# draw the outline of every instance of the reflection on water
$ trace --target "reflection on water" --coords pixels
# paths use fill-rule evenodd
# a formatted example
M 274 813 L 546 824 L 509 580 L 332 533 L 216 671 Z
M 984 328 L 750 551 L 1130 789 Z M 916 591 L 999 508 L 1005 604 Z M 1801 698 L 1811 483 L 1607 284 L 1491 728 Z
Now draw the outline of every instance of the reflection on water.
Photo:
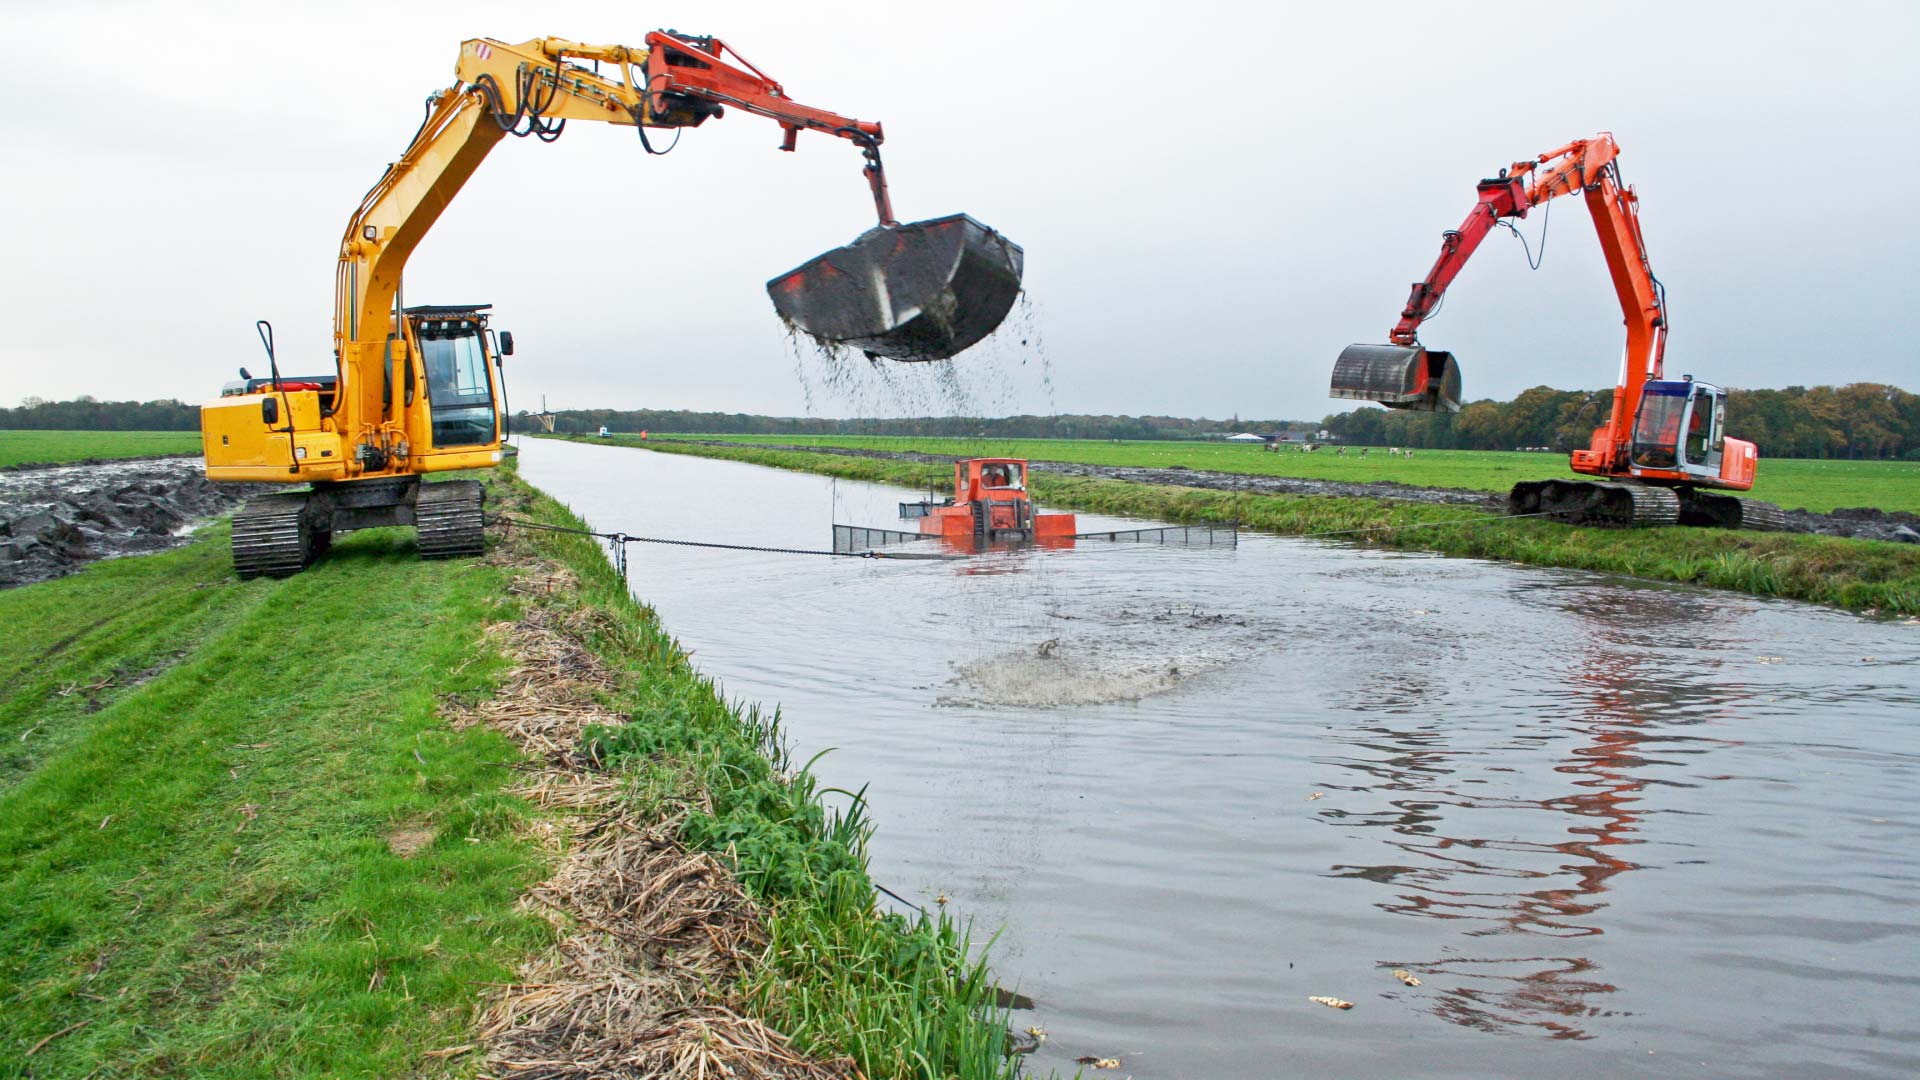
M 1364 812 L 1330 808 L 1319 814 L 1330 827 L 1386 828 L 1392 861 L 1369 865 L 1335 864 L 1327 876 L 1370 880 L 1390 891 L 1374 905 L 1396 915 L 1448 921 L 1450 932 L 1437 956 L 1382 958 L 1380 967 L 1407 969 L 1429 985 L 1432 1013 L 1458 1025 L 1489 1030 L 1534 1027 L 1557 1039 L 1590 1039 L 1589 1019 L 1617 1014 L 1604 997 L 1620 989 L 1578 944 L 1607 933 L 1607 895 L 1618 875 L 1640 868 L 1627 849 L 1638 845 L 1645 818 L 1662 813 L 1659 788 L 1696 786 L 1693 781 L 1656 775 L 1710 753 L 1719 741 L 1688 734 L 1686 728 L 1729 716 L 1725 705 L 1747 692 L 1736 682 L 1703 690 L 1695 678 L 1674 676 L 1673 643 L 1698 639 L 1715 621 L 1714 605 L 1691 595 L 1648 589 L 1609 589 L 1561 594 L 1559 608 L 1574 617 L 1586 647 L 1564 665 L 1527 673 L 1543 708 L 1555 713 L 1549 733 L 1515 733 L 1501 757 L 1454 744 L 1450 720 L 1364 726 L 1348 739 L 1356 753 L 1326 761 L 1360 775 L 1350 791 L 1382 794 L 1385 806 Z M 1398 677 L 1378 703 L 1388 715 L 1414 711 L 1423 684 Z M 1505 764 L 1513 751 L 1562 757 L 1550 767 L 1559 791 L 1541 796 L 1538 771 Z
M 1030 1017 L 1052 1034 L 1033 1064 L 1071 1076 L 1078 1055 L 1121 1056 L 1132 1077 L 1877 1076 L 1920 1075 L 1919 975 L 1920 815 L 1920 632 L 1797 605 L 1565 573 L 1245 536 L 1237 552 L 1146 549 L 1003 553 L 957 563 L 841 560 L 652 548 L 635 554 L 633 585 L 730 696 L 779 704 L 801 756 L 837 746 L 817 767 L 825 785 L 868 790 L 875 878 L 906 897 L 945 895 L 992 933 L 999 976 L 1041 1004 Z M 599 527 L 727 542 L 815 547 L 832 521 L 886 522 L 906 492 L 725 463 L 571 443 L 529 445 L 522 471 Z M 1312 994 L 1355 1001 L 1349 1014 L 1309 1003 Z

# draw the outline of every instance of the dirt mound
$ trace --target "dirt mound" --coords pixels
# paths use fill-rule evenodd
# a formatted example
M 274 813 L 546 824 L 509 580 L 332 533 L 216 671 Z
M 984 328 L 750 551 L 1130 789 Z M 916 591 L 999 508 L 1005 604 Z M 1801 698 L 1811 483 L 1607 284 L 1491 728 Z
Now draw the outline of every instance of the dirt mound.
M 205 479 L 197 457 L 88 463 L 13 471 L 0 475 L 0 588 L 59 577 L 97 559 L 169 548 L 185 542 L 191 525 L 229 510 L 267 485 L 215 484 Z
M 1787 510 L 1787 527 L 1789 531 L 1920 544 L 1920 515 L 1898 511 L 1884 511 L 1876 508 L 1862 507 L 1858 508 L 1838 508 L 1827 514 L 1817 514 L 1802 510 Z

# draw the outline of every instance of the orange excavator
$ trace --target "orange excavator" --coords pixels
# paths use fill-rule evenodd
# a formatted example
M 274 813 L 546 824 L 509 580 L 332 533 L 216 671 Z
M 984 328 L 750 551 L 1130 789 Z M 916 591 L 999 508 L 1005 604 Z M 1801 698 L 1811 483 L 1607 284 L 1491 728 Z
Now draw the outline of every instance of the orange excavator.
M 1702 525 L 1763 530 L 1782 529 L 1785 514 L 1774 504 L 1717 493 L 1752 489 L 1758 456 L 1754 443 L 1727 436 L 1727 391 L 1685 375 L 1676 382 L 1664 379 L 1664 349 L 1669 328 L 1664 289 L 1652 270 L 1641 231 L 1638 195 L 1621 180 L 1614 137 L 1604 132 L 1517 163 L 1478 184 L 1478 201 L 1461 226 L 1444 234 L 1441 253 L 1424 280 L 1417 282 L 1387 344 L 1355 344 L 1342 351 L 1333 370 L 1331 397 L 1375 401 L 1390 408 L 1458 412 L 1461 402 L 1460 370 L 1452 353 L 1427 349 L 1418 341 L 1419 326 L 1439 309 L 1447 289 L 1485 237 L 1559 195 L 1584 195 L 1624 314 L 1627 333 L 1623 362 L 1607 422 L 1593 431 L 1588 449 L 1571 451 L 1570 468 L 1597 480 L 1556 479 L 1518 483 L 1509 495 L 1509 513 L 1545 516 L 1570 523 L 1628 526 Z

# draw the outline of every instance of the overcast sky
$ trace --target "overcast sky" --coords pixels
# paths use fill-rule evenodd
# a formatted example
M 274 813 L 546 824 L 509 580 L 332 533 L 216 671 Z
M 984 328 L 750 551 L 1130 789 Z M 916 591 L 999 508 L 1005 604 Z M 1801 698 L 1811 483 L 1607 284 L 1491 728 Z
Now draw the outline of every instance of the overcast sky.
M 333 267 L 347 214 L 417 126 L 426 94 L 450 84 L 461 39 L 551 36 L 634 45 L 661 26 L 724 37 L 805 103 L 884 123 L 894 204 L 905 221 L 965 210 L 1021 243 L 1054 386 L 1048 394 L 1016 341 L 964 371 L 991 410 L 1316 417 L 1343 407 L 1325 397 L 1332 359 L 1350 341 L 1381 341 L 1485 174 L 1579 136 L 1614 131 L 1673 316 L 1669 371 L 1742 387 L 1885 380 L 1919 390 L 1920 232 L 1920 4 L 1907 2 L 1562 4 L 1086 3 L 567 3 L 0 3 L 9 48 L 0 93 L 11 105 L 0 177 L 7 259 L 0 261 L 0 397 L 208 398 L 238 365 L 261 365 L 253 319 L 275 321 L 286 371 L 329 371 Z M 408 302 L 489 302 L 520 345 L 510 369 L 516 404 L 713 409 L 828 416 L 887 409 L 889 394 L 836 395 L 800 378 L 763 288 L 766 279 L 868 228 L 872 210 L 851 145 L 811 134 L 783 155 L 774 123 L 736 112 L 687 134 L 670 157 L 646 157 L 629 128 L 574 123 L 557 143 L 504 139 L 409 264 Z M 1624 335 L 1584 204 L 1557 200 L 1541 271 L 1504 232 L 1489 238 L 1422 339 L 1460 355 L 1468 397 L 1508 397 L 1530 385 L 1610 386 Z

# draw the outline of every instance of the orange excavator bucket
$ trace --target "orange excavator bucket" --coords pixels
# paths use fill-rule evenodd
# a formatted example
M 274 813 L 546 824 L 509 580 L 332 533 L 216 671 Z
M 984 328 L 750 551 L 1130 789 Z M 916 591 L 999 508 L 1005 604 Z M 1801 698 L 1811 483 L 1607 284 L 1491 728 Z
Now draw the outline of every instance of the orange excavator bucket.
M 1336 362 L 1331 380 L 1330 397 L 1374 401 L 1394 409 L 1458 412 L 1461 406 L 1461 379 L 1458 366 L 1451 352 L 1429 350 L 1420 345 L 1354 344 L 1343 350 Z
M 767 289 L 780 316 L 789 324 L 820 341 L 902 361 L 929 361 L 949 358 L 980 341 L 1001 324 L 1020 293 L 1023 268 L 1023 249 L 968 215 L 960 214 L 908 224 L 881 226 L 768 282 Z

